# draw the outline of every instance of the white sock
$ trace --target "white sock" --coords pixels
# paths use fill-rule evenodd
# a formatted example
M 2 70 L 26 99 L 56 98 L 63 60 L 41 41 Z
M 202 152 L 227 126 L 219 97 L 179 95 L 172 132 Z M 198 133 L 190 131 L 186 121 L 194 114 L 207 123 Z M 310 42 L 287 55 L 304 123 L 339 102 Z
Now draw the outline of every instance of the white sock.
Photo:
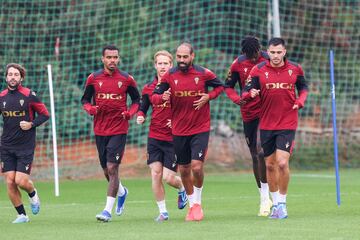
M 181 192 L 185 191 L 185 190 L 184 186 L 181 186 L 178 191 Z
M 119 196 L 123 196 L 125 194 L 125 190 L 122 184 L 121 183 L 120 179 L 119 181 L 119 186 L 117 195 Z
M 167 212 L 165 200 L 161 200 L 163 201 L 157 201 L 158 209 L 159 207 L 159 212 L 162 213 Z
M 275 191 L 277 192 L 270 192 L 271 197 L 273 202 L 273 205 L 278 205 L 278 204 L 279 200 L 278 202 L 279 196 L 278 198 L 279 192 L 280 191 Z
M 278 203 L 286 203 L 286 196 L 288 195 L 279 193 L 278 196 Z
M 111 215 L 112 214 L 112 210 L 116 199 L 115 197 L 107 196 L 106 206 L 105 206 L 104 210 L 108 211 Z
M 268 183 L 264 183 L 260 182 L 261 186 L 260 191 L 261 200 L 263 201 L 264 200 L 268 200 L 269 198 L 269 188 Z
M 188 195 L 189 208 L 190 207 L 191 208 L 194 204 L 195 197 L 195 193 L 192 193 L 194 194 Z
M 194 193 L 195 197 L 194 200 L 194 204 L 200 204 L 201 206 L 201 199 L 202 191 L 203 187 L 199 188 L 195 186 L 192 188 L 194 189 Z

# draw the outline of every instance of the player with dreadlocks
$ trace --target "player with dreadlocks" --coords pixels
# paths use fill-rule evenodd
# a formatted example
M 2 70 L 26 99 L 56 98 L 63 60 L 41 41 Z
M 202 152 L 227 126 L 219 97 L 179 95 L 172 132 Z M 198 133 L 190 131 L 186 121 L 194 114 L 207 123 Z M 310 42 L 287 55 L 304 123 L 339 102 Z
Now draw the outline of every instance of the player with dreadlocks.
M 236 104 L 241 106 L 240 110 L 242 115 L 245 138 L 249 148 L 253 162 L 253 171 L 260 194 L 260 207 L 258 216 L 268 216 L 270 213 L 270 209 L 272 204 L 269 197 L 269 189 L 266 176 L 266 169 L 263 152 L 261 148 L 258 129 L 260 112 L 260 99 L 258 95 L 253 101 L 245 102 L 236 91 L 234 88 L 238 81 L 240 88 L 240 93 L 244 89 L 246 81 L 252 68 L 259 63 L 268 59 L 268 56 L 266 52 L 261 51 L 261 46 L 259 41 L 256 37 L 250 36 L 246 36 L 241 42 L 241 50 L 242 54 L 234 60 L 229 70 L 225 85 L 225 91 L 228 97 Z

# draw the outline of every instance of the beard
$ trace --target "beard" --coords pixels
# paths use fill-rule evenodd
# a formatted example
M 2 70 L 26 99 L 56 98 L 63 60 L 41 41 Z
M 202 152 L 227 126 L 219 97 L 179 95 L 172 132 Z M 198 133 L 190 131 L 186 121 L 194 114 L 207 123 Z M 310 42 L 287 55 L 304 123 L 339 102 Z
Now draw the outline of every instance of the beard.
M 11 81 L 8 81 L 7 84 L 9 89 L 13 89 L 14 90 L 18 88 L 18 87 L 21 83 L 21 81 L 15 81 L 15 84 L 11 84 Z
M 177 62 L 177 65 L 179 69 L 183 72 L 187 72 L 189 68 L 192 64 L 191 62 L 187 64 L 188 63 L 181 62 Z

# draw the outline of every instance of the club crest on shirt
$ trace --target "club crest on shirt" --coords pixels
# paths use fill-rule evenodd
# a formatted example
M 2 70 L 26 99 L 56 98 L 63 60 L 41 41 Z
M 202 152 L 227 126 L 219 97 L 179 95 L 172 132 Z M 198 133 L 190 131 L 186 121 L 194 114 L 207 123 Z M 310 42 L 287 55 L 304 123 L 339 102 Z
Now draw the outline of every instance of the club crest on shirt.
M 199 78 L 197 77 L 195 77 L 194 80 L 197 85 L 199 81 Z
M 33 90 L 32 92 L 32 95 L 35 96 L 36 96 L 36 94 Z
M 288 71 L 290 77 L 292 74 L 292 70 L 291 69 L 289 70 Z
M 265 76 L 267 80 L 268 78 L 268 74 L 270 73 L 266 72 L 265 71 Z
M 119 81 L 118 83 L 118 87 L 121 88 L 122 84 L 123 83 Z
M 99 83 L 99 87 L 101 88 L 103 84 L 103 82 L 101 80 Z
M 6 102 L 3 102 L 3 108 L 5 108 L 6 104 Z
M 22 99 L 20 99 L 19 102 L 22 107 L 24 103 L 24 100 Z
M 178 80 L 174 80 L 175 85 L 179 84 L 178 83 Z
M 244 72 L 247 73 L 248 69 L 249 68 L 244 68 Z

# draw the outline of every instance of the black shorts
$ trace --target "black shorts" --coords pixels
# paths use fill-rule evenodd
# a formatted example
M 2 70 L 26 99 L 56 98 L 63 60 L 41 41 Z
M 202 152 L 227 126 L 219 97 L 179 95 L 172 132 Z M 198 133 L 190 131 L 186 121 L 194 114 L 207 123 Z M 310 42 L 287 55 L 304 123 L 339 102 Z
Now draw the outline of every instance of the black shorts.
M 258 144 L 260 148 L 260 141 L 258 141 L 260 137 L 259 134 L 260 134 L 259 131 L 258 127 L 259 125 L 259 119 L 254 119 L 254 120 L 247 122 L 243 122 L 244 133 L 248 147 L 249 147 L 250 151 L 256 151 Z
M 148 154 L 148 158 L 147 163 L 148 165 L 154 162 L 161 162 L 163 166 L 170 170 L 177 172 L 177 165 L 173 143 L 172 141 L 163 141 L 152 138 L 148 138 L 147 150 Z
M 209 137 L 209 132 L 202 132 L 204 133 L 200 133 L 188 136 L 173 136 L 174 147 L 177 160 L 178 165 L 183 165 L 190 164 L 192 159 L 193 160 L 197 160 L 204 161 L 207 152 Z
M 105 136 L 95 136 L 96 144 L 99 156 L 100 164 L 104 170 L 107 166 L 107 162 L 117 163 L 120 164 L 124 153 L 127 135 L 125 134 L 119 134 L 121 135 Z
M 295 138 L 295 130 L 260 130 L 260 132 L 261 144 L 264 151 L 264 156 L 267 157 L 274 153 L 276 149 L 277 149 L 289 152 L 291 154 L 294 146 L 295 144 L 294 140 Z
M 27 150 L 14 150 L 2 149 L 1 152 L 1 164 L 2 172 L 4 173 L 5 172 L 12 171 L 21 172 L 30 175 L 32 164 L 34 157 L 34 151 L 33 149 Z

